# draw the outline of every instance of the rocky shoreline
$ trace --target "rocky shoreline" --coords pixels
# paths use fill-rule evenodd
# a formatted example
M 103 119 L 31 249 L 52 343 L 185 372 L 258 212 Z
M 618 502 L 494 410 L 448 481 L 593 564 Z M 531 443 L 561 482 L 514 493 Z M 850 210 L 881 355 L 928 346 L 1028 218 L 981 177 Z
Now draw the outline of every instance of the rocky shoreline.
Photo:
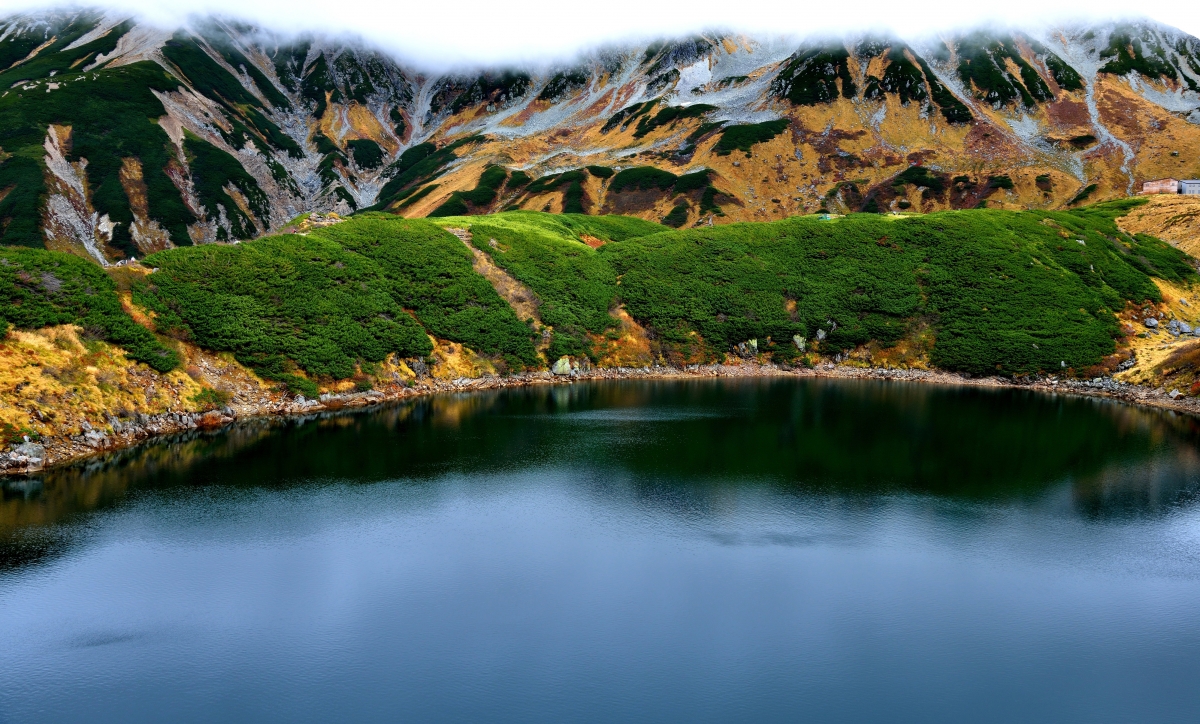
M 427 378 L 412 386 L 396 385 L 369 391 L 340 394 L 324 394 L 316 401 L 299 396 L 279 398 L 271 397 L 206 412 L 169 412 L 157 415 L 140 414 L 128 421 L 110 420 L 111 431 L 99 430 L 86 424 L 80 434 L 55 436 L 22 443 L 0 454 L 0 475 L 23 475 L 146 443 L 165 436 L 197 430 L 215 430 L 245 419 L 297 416 L 335 410 L 359 408 L 442 393 L 480 391 L 539 385 L 557 385 L 599 380 L 675 380 L 705 378 L 751 378 L 774 377 L 849 379 L 912 382 L 931 384 L 1023 389 L 1045 393 L 1108 398 L 1131 404 L 1160 408 L 1200 416 L 1200 399 L 1145 386 L 1120 382 L 1108 377 L 1089 380 L 1059 380 L 1051 378 L 1023 381 L 995 377 L 973 378 L 943 371 L 874 368 L 827 364 L 811 368 L 782 367 L 768 364 L 746 363 L 731 365 L 694 365 L 683 368 L 668 367 L 575 369 L 568 374 L 557 374 L 547 371 L 504 376 L 442 380 Z

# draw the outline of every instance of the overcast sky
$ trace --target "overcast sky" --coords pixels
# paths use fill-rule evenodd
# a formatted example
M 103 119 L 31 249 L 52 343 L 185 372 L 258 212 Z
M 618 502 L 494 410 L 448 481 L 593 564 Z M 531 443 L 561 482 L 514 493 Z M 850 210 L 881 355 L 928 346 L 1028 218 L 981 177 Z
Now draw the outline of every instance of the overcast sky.
M 823 31 L 858 30 L 887 27 L 907 37 L 965 26 L 1001 23 L 1020 25 L 1082 17 L 1128 17 L 1132 10 L 1200 36 L 1200 2 L 1189 0 L 1154 4 L 1112 0 L 1009 0 L 987 3 L 964 0 L 856 0 L 852 2 L 793 0 L 789 2 L 766 0 L 429 0 L 111 0 L 93 3 L 83 0 L 79 3 L 138 13 L 149 21 L 168 26 L 178 25 L 191 13 L 215 13 L 242 18 L 276 31 L 355 35 L 407 59 L 434 65 L 557 60 L 605 43 L 723 28 L 758 33 L 806 35 Z M 2 14 L 58 5 L 38 0 L 0 0 Z

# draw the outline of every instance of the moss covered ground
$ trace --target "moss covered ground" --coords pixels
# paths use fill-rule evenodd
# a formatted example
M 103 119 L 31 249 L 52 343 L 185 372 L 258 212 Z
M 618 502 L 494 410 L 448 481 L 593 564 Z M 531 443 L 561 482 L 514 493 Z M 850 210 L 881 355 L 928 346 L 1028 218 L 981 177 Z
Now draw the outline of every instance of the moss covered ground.
M 1121 332 L 1117 313 L 1161 300 L 1163 282 L 1188 290 L 1197 280 L 1192 258 L 1156 238 L 1122 232 L 1115 221 L 1144 201 L 1126 200 L 1061 212 L 976 210 L 905 216 L 857 214 L 831 219 L 814 216 L 678 230 L 631 217 L 517 212 L 411 221 L 382 213 L 365 213 L 306 235 L 281 235 L 238 244 L 180 248 L 154 254 L 144 261 L 158 271 L 132 277 L 133 300 L 151 312 L 156 332 L 233 356 L 260 374 L 311 395 L 320 381 L 350 378 L 392 354 L 409 359 L 430 354 L 429 335 L 466 346 L 509 370 L 538 366 L 534 333 L 472 266 L 472 252 L 445 228 L 467 228 L 475 248 L 535 294 L 541 321 L 552 330 L 545 352 L 548 360 L 563 355 L 599 359 L 598 344 L 617 334 L 619 309 L 646 330 L 655 355 L 668 362 L 715 361 L 748 349 L 780 361 L 896 345 L 920 332 L 928 342 L 928 363 L 967 374 L 1082 373 L 1112 355 Z M 0 287 L 4 324 L 28 329 L 71 323 L 128 349 L 136 359 L 170 369 L 170 349 L 123 313 L 109 276 L 86 260 L 39 250 L 9 248 L 0 255 Z

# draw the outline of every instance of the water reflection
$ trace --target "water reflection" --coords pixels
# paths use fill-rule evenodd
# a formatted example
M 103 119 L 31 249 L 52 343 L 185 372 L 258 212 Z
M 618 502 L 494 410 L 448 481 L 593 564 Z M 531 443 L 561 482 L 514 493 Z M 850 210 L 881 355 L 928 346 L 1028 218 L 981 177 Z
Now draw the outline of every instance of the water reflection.
M 280 488 L 331 479 L 365 483 L 401 478 L 428 482 L 449 474 L 494 473 L 550 466 L 573 469 L 596 484 L 615 479 L 628 480 L 641 497 L 673 500 L 687 510 L 699 506 L 725 486 L 762 485 L 814 494 L 863 496 L 902 490 L 970 500 L 1033 500 L 1054 486 L 1068 486 L 1072 509 L 1087 517 L 1153 515 L 1189 499 L 1200 477 L 1199 428 L 1194 418 L 1097 400 L 1050 396 L 1024 392 L 872 382 L 813 380 L 705 380 L 690 382 L 611 382 L 432 397 L 367 412 L 326 414 L 295 421 L 252 421 L 218 433 L 192 434 L 35 477 L 4 482 L 0 510 L 0 565 L 19 566 L 59 552 L 64 544 L 52 526 L 118 503 L 133 491 L 215 485 Z

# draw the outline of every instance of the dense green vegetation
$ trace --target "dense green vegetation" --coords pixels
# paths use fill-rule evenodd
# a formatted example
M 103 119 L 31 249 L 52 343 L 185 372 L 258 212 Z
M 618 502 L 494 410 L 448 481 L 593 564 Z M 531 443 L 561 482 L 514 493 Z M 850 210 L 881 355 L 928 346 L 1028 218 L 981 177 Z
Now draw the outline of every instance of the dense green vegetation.
M 1111 36 L 1107 47 L 1100 55 L 1108 61 L 1100 68 L 1100 72 L 1123 76 L 1133 72 L 1139 73 L 1149 78 L 1165 78 L 1178 81 L 1180 75 L 1169 59 L 1169 50 L 1160 47 L 1156 42 L 1144 43 L 1142 38 L 1134 37 L 1130 29 L 1124 27 Z M 1186 76 L 1184 80 L 1191 81 L 1189 85 L 1195 90 L 1195 82 Z
M 485 207 L 494 202 L 500 188 L 508 177 L 507 170 L 499 166 L 488 166 L 483 171 L 475 188 L 468 191 L 454 192 L 447 201 L 429 214 L 430 217 L 464 215 L 470 212 L 466 202 L 476 207 Z
M 186 225 L 195 222 L 165 170 L 173 155 L 169 137 L 155 121 L 165 113 L 162 104 L 152 93 L 174 90 L 180 84 L 154 63 L 142 62 L 100 72 L 59 74 L 54 77 L 59 87 L 49 92 L 47 81 L 36 81 L 28 91 L 24 85 L 7 91 L 0 100 L 0 189 L 8 189 L 0 202 L 0 243 L 39 247 L 43 245 L 40 214 L 46 189 L 42 164 L 47 127 L 52 123 L 72 127 L 69 160 L 88 159 L 87 171 L 96 210 L 117 222 L 113 244 L 131 255 L 136 253 L 129 232 L 132 215 L 119 176 L 124 158 L 138 158 L 142 163 L 150 216 L 168 230 L 175 244 L 188 244 Z
M 529 90 L 532 80 L 528 74 L 518 71 L 504 71 L 499 73 L 484 73 L 467 86 L 454 100 L 451 106 L 451 113 L 457 113 L 471 106 L 485 101 L 503 103 L 521 97 Z
M 936 76 L 926 61 L 918 56 L 918 63 L 930 87 L 932 99 L 940 108 L 944 118 L 950 123 L 960 125 L 969 123 L 973 120 L 973 116 L 968 107 L 949 90 Z
M 554 329 L 547 355 L 552 358 L 565 355 L 585 356 L 593 353 L 586 333 L 600 334 L 616 324 L 609 312 L 617 293 L 617 278 L 613 268 L 579 238 L 582 233 L 607 241 L 621 241 L 662 230 L 661 226 L 634 218 L 578 215 L 550 215 L 533 212 L 507 212 L 490 216 L 444 219 L 441 224 L 470 228 L 474 245 L 493 259 L 495 263 L 531 289 L 541 301 L 540 314 L 543 321 Z
M 718 155 L 728 155 L 735 150 L 740 150 L 749 155 L 753 146 L 757 144 L 769 141 L 782 133 L 788 128 L 790 122 L 786 119 L 778 119 L 761 123 L 727 126 L 722 132 L 721 136 L 714 149 Z
M 923 166 L 915 165 L 908 168 L 893 179 L 893 187 L 899 187 L 907 185 L 912 185 L 929 189 L 935 195 L 940 195 L 945 189 L 945 183 L 944 179 Z M 959 177 L 964 181 L 969 182 L 969 178 Z M 954 180 L 958 182 L 959 178 Z M 901 187 L 898 191 L 902 191 Z
M 346 145 L 357 166 L 364 169 L 374 169 L 382 165 L 385 153 L 382 147 L 375 141 L 368 139 L 349 140 Z
M 911 62 L 905 54 L 905 46 L 897 44 L 889 48 L 886 55 L 887 65 L 881 79 L 868 75 L 863 98 L 877 98 L 886 93 L 896 94 L 904 105 L 912 101 L 923 101 L 927 99 L 924 75 L 920 68 Z
M 653 116 L 645 115 L 640 119 L 634 133 L 634 138 L 640 138 L 657 129 L 688 118 L 701 118 L 707 113 L 717 110 L 716 106 L 700 103 L 687 106 L 671 106 L 664 108 Z
M 815 48 L 795 54 L 788 60 L 772 83 L 771 92 L 778 97 L 784 98 L 796 105 L 814 105 L 833 101 L 840 95 L 845 98 L 854 98 L 857 91 L 850 68 L 848 51 L 843 46 L 831 46 L 823 48 Z
M 629 190 L 646 191 L 656 189 L 665 191 L 674 188 L 677 178 L 674 174 L 654 167 L 634 167 L 617 172 L 610 183 L 609 192 L 618 193 Z
M 586 176 L 584 170 L 575 170 L 562 173 L 544 176 L 534 180 L 525 187 L 525 193 L 529 195 L 544 193 L 557 190 L 563 190 L 563 213 L 584 214 L 586 210 L 583 203 L 585 195 L 583 186 Z
M 316 230 L 313 235 L 336 242 L 345 248 L 378 263 L 396 305 L 414 311 L 424 327 L 436 337 L 461 343 L 482 354 L 503 356 L 511 369 L 537 364 L 530 328 L 518 319 L 512 309 L 495 291 L 488 281 L 473 271 L 470 252 L 460 240 L 433 223 L 425 220 L 407 220 L 379 213 L 357 216 L 353 221 Z
M 1053 94 L 1037 72 L 1021 55 L 1013 38 L 994 38 L 981 33 L 975 33 L 962 40 L 958 45 L 958 75 L 967 88 L 974 87 L 979 98 L 997 106 L 1006 105 L 1018 100 L 1026 107 L 1034 107 L 1036 102 L 1053 100 Z M 1007 63 L 1013 63 L 1019 70 L 1020 79 L 1013 77 L 1008 70 Z
M 408 149 L 395 161 L 385 169 L 384 176 L 389 179 L 382 188 L 372 209 L 381 209 L 397 201 L 405 196 L 405 191 L 410 191 L 437 178 L 449 163 L 457 158 L 456 152 L 459 148 L 480 141 L 480 136 L 468 136 L 438 148 L 435 144 L 427 142 Z
M 547 83 L 537 97 L 540 100 L 555 102 L 586 85 L 590 78 L 590 70 L 582 65 L 573 68 L 556 73 Z
M 231 184 L 241 190 L 251 209 L 261 222 L 269 223 L 269 203 L 265 195 L 254 180 L 232 156 L 185 131 L 184 149 L 187 154 L 197 195 L 213 220 L 218 217 L 218 204 L 223 207 L 235 239 L 248 239 L 257 235 L 256 227 L 250 218 L 243 212 L 225 189 Z M 219 239 L 228 240 L 228 235 L 222 227 L 216 232 Z
M 432 347 L 420 326 L 391 296 L 391 285 L 376 263 L 329 240 L 313 236 L 283 235 L 232 245 L 210 245 L 165 251 L 149 256 L 144 263 L 159 270 L 133 286 L 135 301 L 156 312 L 155 324 L 159 331 L 216 351 L 229 351 L 264 378 L 280 381 L 307 395 L 316 395 L 315 383 L 296 374 L 299 368 L 311 377 L 346 378 L 354 374 L 359 361 L 378 362 L 394 351 L 403 357 L 427 355 Z
M 123 310 L 112 279 L 96 264 L 76 256 L 43 250 L 0 246 L 0 339 L 7 333 L 9 325 L 24 329 L 36 329 L 47 326 L 73 324 L 81 326 L 83 333 L 123 347 L 130 358 L 143 362 L 162 373 L 178 366 L 179 360 L 175 352 L 163 346 L 149 331 L 135 323 Z
M 906 333 L 913 319 L 930 319 L 938 334 L 932 361 L 945 368 L 976 374 L 1000 371 L 1008 374 L 1089 367 L 1114 350 L 1115 312 L 1127 301 L 1157 300 L 1160 296 L 1149 275 L 1190 282 L 1196 278 L 1181 252 L 1157 240 L 1123 235 L 1112 221 L 1136 201 L 1069 212 L 950 212 L 897 219 L 861 214 L 830 222 L 808 217 L 762 224 L 740 224 L 667 233 L 604 246 L 600 253 L 621 275 L 620 297 L 634 317 L 650 325 L 666 345 L 688 358 L 700 351 L 719 354 L 748 339 L 784 358 L 794 356 L 793 334 L 811 340 L 819 329 L 827 334 L 822 351 L 844 350 L 872 341 L 889 346 Z
M 619 126 L 623 129 L 629 125 L 632 121 L 637 119 L 650 113 L 660 100 L 656 98 L 648 101 L 633 104 L 619 111 L 609 118 L 601 130 L 602 133 L 606 133 Z

